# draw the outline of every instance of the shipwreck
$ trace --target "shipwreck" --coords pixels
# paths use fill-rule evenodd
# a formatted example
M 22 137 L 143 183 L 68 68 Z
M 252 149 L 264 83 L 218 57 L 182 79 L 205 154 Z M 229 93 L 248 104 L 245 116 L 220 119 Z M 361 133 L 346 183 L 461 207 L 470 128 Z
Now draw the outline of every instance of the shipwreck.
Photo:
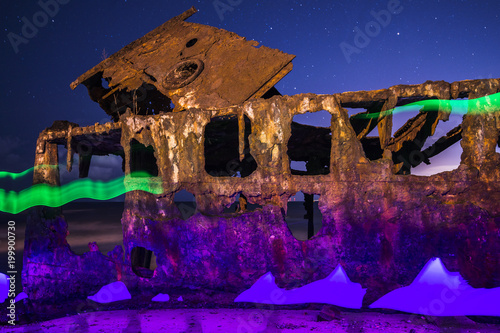
M 381 90 L 282 96 L 274 85 L 292 70 L 293 55 L 263 46 L 225 30 L 185 21 L 197 11 L 193 7 L 110 56 L 71 83 L 72 90 L 83 84 L 91 97 L 112 119 L 107 123 L 84 127 L 65 121 L 57 121 L 38 135 L 33 182 L 59 185 L 59 169 L 42 166 L 58 164 L 58 146 L 66 147 L 68 169 L 77 153 L 79 177 L 87 177 L 92 164 L 92 156 L 114 154 L 122 157 L 125 182 L 135 182 L 132 171 L 147 171 L 150 183 L 162 188 L 161 195 L 138 191 L 127 191 L 122 219 L 123 245 L 105 255 L 96 250 L 77 256 L 65 240 L 69 227 L 61 208 L 33 207 L 27 222 L 22 278 L 24 290 L 33 302 L 89 296 L 106 284 L 120 280 L 135 292 L 162 291 L 172 288 L 201 288 L 236 294 L 248 288 L 262 275 L 271 271 L 280 287 L 289 288 L 327 277 L 340 262 L 351 279 L 368 289 L 362 304 L 369 304 L 388 292 L 412 281 L 428 259 L 439 256 L 451 271 L 460 271 L 473 287 L 500 287 L 500 154 L 495 152 L 500 132 L 500 111 L 497 105 L 482 106 L 488 112 L 466 112 L 460 125 L 423 150 L 423 142 L 434 133 L 438 123 L 448 120 L 450 108 L 423 109 L 392 135 L 392 113 L 387 111 L 419 100 L 475 99 L 500 92 L 500 79 L 465 80 L 456 82 L 430 81 L 415 85 L 397 85 Z M 302 190 L 309 218 L 314 196 L 318 196 L 322 225 L 318 231 L 309 222 L 308 239 L 296 240 L 286 222 L 288 200 Z M 429 176 L 412 176 L 411 169 L 429 160 L 455 143 L 463 148 L 459 168 Z M 189 217 L 183 216 L 173 197 L 182 189 L 194 194 L 197 210 Z M 294 115 L 326 111 L 332 118 L 322 127 L 303 125 L 293 121 Z M 291 161 L 305 161 L 306 170 L 293 170 Z M 224 212 L 235 200 L 239 203 L 238 211 Z M 158 267 L 150 269 L 149 262 L 153 253 Z M 347 108 L 360 110 L 358 114 L 349 116 Z M 378 136 L 367 136 L 374 128 Z

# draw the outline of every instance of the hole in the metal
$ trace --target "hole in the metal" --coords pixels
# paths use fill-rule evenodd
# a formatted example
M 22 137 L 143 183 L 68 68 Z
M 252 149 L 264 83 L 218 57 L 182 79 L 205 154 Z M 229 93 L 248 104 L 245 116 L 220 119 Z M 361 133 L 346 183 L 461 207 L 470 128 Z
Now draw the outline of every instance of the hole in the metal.
M 322 226 L 322 215 L 318 205 L 319 195 L 307 194 L 300 191 L 289 199 L 287 206 L 286 222 L 288 227 L 296 239 L 302 241 L 310 239 L 319 232 Z
M 406 175 L 411 174 L 423 176 L 429 176 L 437 174 L 444 171 L 450 171 L 456 169 L 460 164 L 460 158 L 462 151 L 460 144 L 457 144 L 461 139 L 460 125 L 462 121 L 462 115 L 468 110 L 464 110 L 462 106 L 454 106 L 447 122 L 439 120 L 433 136 L 431 129 L 432 125 L 437 119 L 439 109 L 431 106 L 423 106 L 418 106 L 401 109 L 398 106 L 394 111 L 393 121 L 395 125 L 399 117 L 401 127 L 397 130 L 393 130 L 393 137 L 395 141 L 399 137 L 405 139 L 405 137 L 416 121 L 422 121 L 423 115 L 426 115 L 425 122 L 412 140 L 403 141 L 401 148 L 397 151 L 393 152 L 393 161 L 400 170 L 396 169 L 397 174 Z M 402 122 L 406 117 L 406 122 Z
M 101 202 L 89 201 L 85 202 L 82 200 L 79 202 L 71 202 L 63 206 L 63 210 L 64 218 L 68 225 L 68 229 L 69 233 L 66 238 L 72 252 L 78 255 L 91 251 L 99 252 L 105 254 L 111 252 L 118 245 L 123 246 L 123 239 L 122 226 L 120 221 L 124 208 L 124 202 L 117 202 L 107 201 Z M 99 234 L 94 233 L 96 226 L 99 226 Z
M 158 169 L 156 157 L 154 155 L 154 149 L 151 145 L 147 147 L 136 140 L 132 138 L 130 145 L 130 172 L 141 171 L 146 172 L 150 176 L 154 177 L 158 176 Z
M 183 80 L 194 74 L 198 68 L 198 65 L 195 63 L 186 63 L 176 68 L 174 72 L 174 77 L 179 80 Z
M 206 125 L 205 130 L 204 155 L 205 155 L 205 169 L 208 174 L 215 177 L 246 177 L 253 173 L 257 168 L 257 163 L 250 153 L 249 140 L 249 136 L 251 132 L 251 123 L 248 117 L 244 117 L 245 123 L 244 146 L 244 156 L 242 161 L 240 161 L 239 150 L 238 120 L 233 116 L 225 117 L 215 117 L 211 119 L 211 122 Z
M 324 110 L 316 112 L 307 112 L 303 114 L 298 114 L 293 117 L 291 135 L 287 145 L 287 149 L 292 174 L 301 175 L 312 175 L 329 174 L 329 170 L 331 146 L 331 131 L 330 127 L 331 121 L 331 114 Z
M 154 271 L 156 267 L 156 258 L 153 251 L 147 249 L 139 246 L 135 246 L 131 252 L 131 263 L 133 272 L 140 277 L 149 278 L 153 277 Z
M 168 72 L 164 79 L 163 83 L 163 87 L 169 90 L 178 89 L 183 87 L 187 85 L 197 78 L 199 74 L 203 71 L 204 65 L 202 61 L 198 59 L 189 59 L 191 60 L 186 60 L 179 63 L 172 69 Z
M 244 194 L 240 193 L 238 193 L 235 198 L 234 202 L 228 207 L 225 207 L 223 211 L 224 214 L 231 214 L 236 213 L 251 212 L 255 211 L 257 209 L 262 209 L 262 205 L 258 204 L 252 204 L 248 203 L 248 199 L 247 198 Z
M 195 45 L 198 40 L 196 39 L 198 38 L 194 38 L 190 40 L 186 43 L 186 47 L 189 48 Z
M 194 194 L 186 190 L 182 189 L 174 195 L 174 202 L 181 214 L 182 220 L 187 220 L 196 213 L 196 200 Z

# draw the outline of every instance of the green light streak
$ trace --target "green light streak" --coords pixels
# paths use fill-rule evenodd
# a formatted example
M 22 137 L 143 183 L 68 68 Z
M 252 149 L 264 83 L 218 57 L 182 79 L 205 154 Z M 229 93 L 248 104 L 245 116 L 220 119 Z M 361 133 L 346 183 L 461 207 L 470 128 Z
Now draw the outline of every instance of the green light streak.
M 22 178 L 22 177 L 27 175 L 33 171 L 34 170 L 40 168 L 47 168 L 45 167 L 57 168 L 57 166 L 55 165 L 40 165 L 28 169 L 24 171 L 17 173 L 12 172 L 0 171 L 0 178 L 5 178 L 9 177 L 15 180 L 16 179 Z
M 62 186 L 53 186 L 46 184 L 38 184 L 19 192 L 0 190 L 0 210 L 8 213 L 15 214 L 31 207 L 40 205 L 42 206 L 57 207 L 78 199 L 85 198 L 89 198 L 99 200 L 108 200 L 123 194 L 129 191 L 140 190 L 155 194 L 161 194 L 163 191 L 161 181 L 157 181 L 147 173 L 143 172 L 136 172 L 107 182 L 97 181 L 86 178 L 76 180 Z
M 500 111 L 500 93 L 494 94 L 471 100 L 440 100 L 436 99 L 419 101 L 407 104 L 407 105 L 380 112 L 365 114 L 360 114 L 351 117 L 354 118 L 364 119 L 377 118 L 389 115 L 393 113 L 401 113 L 415 110 L 415 106 L 422 106 L 421 111 L 428 112 L 441 110 L 450 112 L 453 114 L 463 115 L 467 113 L 476 114 L 492 112 L 490 111 L 494 108 Z
M 99 200 L 109 200 L 129 191 L 140 190 L 159 195 L 163 192 L 161 181 L 157 181 L 146 172 L 135 172 L 130 175 L 118 178 L 108 182 L 97 181 L 86 178 L 77 180 L 62 186 L 53 186 L 46 184 L 38 184 L 19 192 L 0 190 L 0 211 L 15 214 L 34 206 L 42 206 L 57 207 L 78 199 L 88 198 Z M 494 94 L 471 100 L 440 100 L 434 99 L 414 102 L 400 107 L 381 112 L 357 115 L 352 117 L 364 119 L 376 118 L 394 113 L 413 111 L 416 106 L 422 106 L 421 111 L 427 112 L 440 110 L 458 114 L 464 114 L 469 113 L 474 114 L 487 113 L 493 110 L 500 110 L 500 93 Z M 57 165 L 40 165 L 18 173 L 0 171 L 0 178 L 10 177 L 15 180 L 25 176 L 37 168 L 57 168 Z

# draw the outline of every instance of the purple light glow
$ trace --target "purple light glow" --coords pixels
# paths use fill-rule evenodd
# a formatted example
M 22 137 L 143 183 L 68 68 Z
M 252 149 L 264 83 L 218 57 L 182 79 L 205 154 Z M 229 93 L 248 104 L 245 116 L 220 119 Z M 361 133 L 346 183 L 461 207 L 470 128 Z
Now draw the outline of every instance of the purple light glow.
M 409 286 L 394 290 L 384 296 L 369 306 L 371 308 L 384 308 L 425 315 L 442 316 L 479 315 L 488 316 L 500 316 L 500 288 L 485 289 L 481 288 L 476 289 L 470 286 L 462 277 L 460 273 L 448 271 L 439 258 L 435 258 L 428 261 L 424 267 L 415 279 Z
M 366 290 L 362 288 L 360 284 L 351 282 L 340 263 L 331 274 L 325 278 L 291 290 L 287 290 L 280 288 L 276 285 L 274 276 L 269 272 L 264 275 L 249 289 L 240 294 L 235 300 L 235 302 L 251 302 L 280 305 L 289 304 L 312 303 L 321 303 L 337 305 L 342 307 L 360 309 L 362 304 L 362 300 Z
M 8 276 L 2 273 L 0 273 L 0 303 L 3 303 L 8 296 L 9 286 L 9 281 Z
M 98 303 L 108 303 L 122 300 L 131 299 L 131 295 L 128 290 L 125 284 L 121 281 L 117 281 L 104 286 L 94 295 L 88 296 L 88 300 L 89 299 Z
M 153 300 L 151 301 L 158 302 L 166 302 L 170 300 L 170 296 L 167 294 L 160 293 L 151 299 Z

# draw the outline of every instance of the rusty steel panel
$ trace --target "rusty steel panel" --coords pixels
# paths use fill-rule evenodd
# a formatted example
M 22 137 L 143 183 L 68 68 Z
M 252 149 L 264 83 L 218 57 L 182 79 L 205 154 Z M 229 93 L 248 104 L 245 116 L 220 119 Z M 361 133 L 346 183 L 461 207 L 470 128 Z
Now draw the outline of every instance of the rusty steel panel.
M 170 99 L 175 106 L 174 111 L 179 111 L 190 108 L 219 108 L 240 104 L 249 99 L 261 97 L 292 69 L 291 61 L 296 56 L 263 46 L 259 47 L 257 41 L 249 41 L 234 33 L 213 27 L 184 21 L 197 11 L 194 7 L 184 13 L 170 20 L 139 39 L 126 46 L 82 75 L 70 85 L 73 90 L 81 83 L 86 85 L 93 100 L 99 103 L 107 113 L 116 118 L 125 111 L 123 100 L 128 98 L 128 104 L 139 105 L 136 110 L 138 114 L 153 114 L 170 110 Z M 103 87 L 101 78 L 108 82 L 109 87 Z M 149 105 L 140 106 L 144 99 Z M 124 98 L 125 94 L 133 94 Z

